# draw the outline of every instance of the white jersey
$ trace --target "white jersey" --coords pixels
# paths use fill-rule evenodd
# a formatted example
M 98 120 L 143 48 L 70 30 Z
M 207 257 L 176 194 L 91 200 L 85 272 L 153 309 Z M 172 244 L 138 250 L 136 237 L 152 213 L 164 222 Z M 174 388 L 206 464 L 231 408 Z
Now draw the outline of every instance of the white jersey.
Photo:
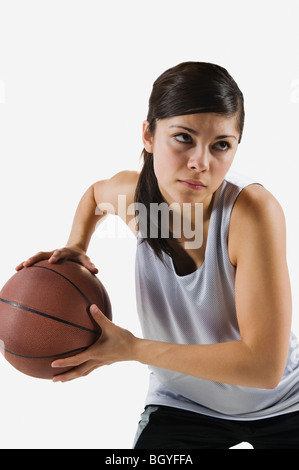
M 136 284 L 137 306 L 144 338 L 180 344 L 212 344 L 229 341 L 240 340 L 240 335 L 235 306 L 235 268 L 229 260 L 227 243 L 229 226 L 232 209 L 237 198 L 243 188 L 255 182 L 246 178 L 229 174 L 215 193 L 209 227 L 204 262 L 195 272 L 182 276 L 176 273 L 172 259 L 163 252 L 164 264 L 160 261 L 148 244 L 139 237 L 136 256 Z M 165 405 L 192 411 L 215 417 L 238 420 L 252 420 L 270 417 L 299 410 L 299 352 L 297 339 L 292 332 L 290 339 L 289 355 L 283 376 L 278 386 L 272 390 L 231 385 L 210 381 L 155 367 L 150 367 L 150 378 L 149 389 L 145 405 Z

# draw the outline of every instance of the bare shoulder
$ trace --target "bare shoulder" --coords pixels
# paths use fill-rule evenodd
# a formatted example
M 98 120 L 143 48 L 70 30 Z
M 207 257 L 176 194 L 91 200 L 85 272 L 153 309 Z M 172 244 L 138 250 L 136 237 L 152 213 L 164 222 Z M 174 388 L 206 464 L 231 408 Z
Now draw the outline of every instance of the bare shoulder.
M 267 189 L 260 185 L 256 184 L 252 184 L 244 188 L 238 196 L 232 211 L 229 232 L 229 242 L 228 246 L 230 259 L 235 266 L 238 255 L 238 251 L 244 250 L 246 243 L 250 243 L 251 240 L 260 240 L 261 244 L 272 239 L 277 238 L 284 243 L 285 241 L 285 219 L 283 210 L 279 202 Z
M 137 171 L 124 170 L 119 172 L 114 175 L 108 180 L 109 184 L 113 184 L 125 186 L 129 186 L 133 185 L 135 190 L 139 176 L 140 173 Z
M 139 176 L 139 172 L 135 171 L 121 171 L 110 178 L 110 179 L 106 180 L 106 191 L 110 191 L 125 195 L 131 199 L 134 199 L 135 190 L 136 188 Z
M 237 198 L 232 213 L 232 219 L 239 219 L 243 222 L 249 219 L 256 220 L 257 218 L 268 219 L 274 216 L 283 216 L 283 210 L 277 199 L 264 187 L 258 184 L 251 184 L 243 189 Z
M 117 206 L 119 195 L 125 197 L 126 203 L 127 206 L 134 202 L 135 191 L 139 176 L 139 172 L 135 171 L 121 171 L 114 175 L 110 178 L 105 180 L 99 181 L 94 184 L 94 193 L 97 204 L 105 203 L 106 204 L 110 204 L 117 208 Z

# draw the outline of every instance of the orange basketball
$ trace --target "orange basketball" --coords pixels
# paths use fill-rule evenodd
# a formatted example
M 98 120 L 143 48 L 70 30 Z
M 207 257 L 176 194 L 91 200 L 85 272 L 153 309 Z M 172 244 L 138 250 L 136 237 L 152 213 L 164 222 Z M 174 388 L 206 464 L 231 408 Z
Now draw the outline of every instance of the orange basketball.
M 0 292 L 0 341 L 1 351 L 8 362 L 22 373 L 35 377 L 46 379 L 52 379 L 54 375 L 61 374 L 70 368 L 59 368 L 59 372 L 50 366 L 55 359 L 69 357 L 83 351 L 90 346 L 100 337 L 101 331 L 99 326 L 93 319 L 89 311 L 90 305 L 96 304 L 105 315 L 111 320 L 112 316 L 110 299 L 105 288 L 99 279 L 83 266 L 75 262 L 65 260 L 52 264 L 47 261 L 40 261 L 29 267 L 21 269 L 9 279 Z

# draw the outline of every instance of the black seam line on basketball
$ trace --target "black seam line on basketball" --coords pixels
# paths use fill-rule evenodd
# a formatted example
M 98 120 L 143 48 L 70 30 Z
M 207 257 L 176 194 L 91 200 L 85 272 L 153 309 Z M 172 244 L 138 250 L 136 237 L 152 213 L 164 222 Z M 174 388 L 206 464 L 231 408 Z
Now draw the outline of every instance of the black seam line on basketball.
M 51 355 L 47 356 L 32 356 L 22 355 L 11 351 L 7 349 L 0 346 L 2 350 L 8 353 L 18 357 L 29 359 L 46 359 L 55 358 L 63 356 L 70 354 L 76 353 L 80 351 L 83 351 L 87 349 L 87 347 L 83 347 L 74 349 L 60 354 Z
M 18 304 L 17 303 L 0 298 L 0 302 L 1 301 L 10 305 L 30 312 L 62 323 L 90 332 L 99 336 L 100 334 L 98 331 L 94 330 L 88 328 L 68 321 L 39 311 L 22 305 Z
M 91 303 L 90 300 L 88 298 L 72 281 L 62 274 L 48 267 L 37 265 L 32 265 L 34 266 L 30 266 L 30 268 L 39 268 L 49 270 L 64 278 L 66 280 L 80 293 L 88 304 L 90 307 Z

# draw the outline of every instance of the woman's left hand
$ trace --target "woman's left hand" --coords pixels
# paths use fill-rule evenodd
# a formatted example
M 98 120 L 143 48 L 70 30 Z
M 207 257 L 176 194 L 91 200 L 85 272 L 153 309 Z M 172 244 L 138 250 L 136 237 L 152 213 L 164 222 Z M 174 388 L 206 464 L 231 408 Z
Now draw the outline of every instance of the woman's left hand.
M 55 360 L 52 364 L 52 368 L 56 367 L 59 374 L 59 367 L 72 367 L 74 368 L 62 374 L 53 377 L 53 382 L 66 382 L 82 376 L 86 376 L 95 369 L 99 367 L 121 361 L 134 360 L 134 346 L 138 339 L 129 331 L 119 327 L 109 320 L 100 310 L 94 303 L 90 308 L 90 312 L 95 320 L 101 328 L 102 333 L 99 339 L 91 346 L 81 353 L 77 355 L 68 358 Z

